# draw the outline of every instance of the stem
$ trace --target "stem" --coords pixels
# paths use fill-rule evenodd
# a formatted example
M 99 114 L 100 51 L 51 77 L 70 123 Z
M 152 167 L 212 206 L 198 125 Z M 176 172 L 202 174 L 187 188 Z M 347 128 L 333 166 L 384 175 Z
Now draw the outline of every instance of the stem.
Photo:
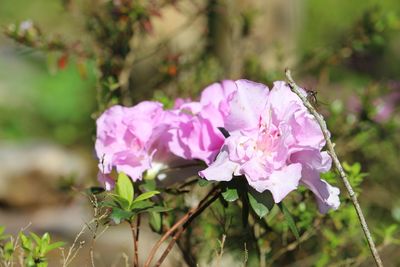
M 190 249 L 191 247 L 191 228 L 189 227 L 186 231 L 186 236 L 184 236 L 185 239 L 182 243 L 182 240 L 177 240 L 177 244 L 179 249 L 180 249 L 182 256 L 187 266 L 191 267 L 195 267 L 197 266 L 196 263 L 197 261 L 195 256 Z
M 135 223 L 132 221 L 129 222 L 132 234 L 133 244 L 134 244 L 133 261 L 133 266 L 135 267 L 139 267 L 138 250 L 138 220 L 140 223 L 139 215 Z
M 220 191 L 216 191 L 211 198 L 202 205 L 201 201 L 194 211 L 189 217 L 188 219 L 183 225 L 175 234 L 170 242 L 168 246 L 157 262 L 155 266 L 157 267 L 161 266 L 162 263 L 165 259 L 181 235 L 187 228 L 194 219 L 198 216 L 209 206 L 216 200 L 217 200 L 220 194 Z
M 220 192 L 218 189 L 218 187 L 214 187 L 200 202 L 197 207 L 190 210 L 180 219 L 167 231 L 153 247 L 150 252 L 148 257 L 145 262 L 144 267 L 149 267 L 155 255 L 159 248 L 166 239 L 181 226 L 184 225 L 194 219 L 194 217 L 190 217 L 200 211 L 200 214 L 204 209 L 200 210 L 200 209 L 209 197 L 214 194 L 218 191 L 218 196 Z
M 136 237 L 135 241 L 136 245 L 135 254 L 136 261 L 139 267 L 139 235 L 140 231 L 139 233 L 140 228 L 141 216 L 140 214 L 137 215 L 136 226 Z
M 334 149 L 334 145 L 330 138 L 330 134 L 327 128 L 327 126 L 322 116 L 316 110 L 307 99 L 307 97 L 302 93 L 300 88 L 294 81 L 291 75 L 290 69 L 285 71 L 289 86 L 294 93 L 299 96 L 302 101 L 304 105 L 315 118 L 319 125 L 326 141 L 327 148 L 333 160 L 335 166 L 338 171 L 347 191 L 354 206 L 367 241 L 373 257 L 377 266 L 379 267 L 383 267 L 383 264 L 375 245 L 366 221 L 359 203 L 356 195 L 351 185 L 348 180 L 347 176 L 338 158 Z

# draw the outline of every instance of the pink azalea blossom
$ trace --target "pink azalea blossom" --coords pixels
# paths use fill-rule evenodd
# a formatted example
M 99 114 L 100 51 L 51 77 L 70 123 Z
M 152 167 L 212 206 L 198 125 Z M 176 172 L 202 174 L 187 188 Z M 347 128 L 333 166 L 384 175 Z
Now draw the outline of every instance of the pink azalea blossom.
M 267 190 L 271 192 L 276 203 L 280 202 L 290 192 L 302 184 L 311 189 L 315 195 L 321 212 L 325 213 L 330 209 L 337 209 L 340 203 L 338 198 L 339 190 L 320 179 L 320 173 L 328 171 L 331 166 L 331 159 L 326 152 L 321 152 L 325 142 L 319 126 L 312 116 L 308 112 L 299 99 L 284 82 L 275 82 L 271 91 L 264 85 L 245 80 L 240 80 L 235 82 L 237 88 L 232 96 L 232 100 L 223 103 L 228 104 L 225 108 L 229 114 L 224 117 L 224 126 L 230 135 L 225 141 L 216 160 L 206 169 L 198 173 L 203 177 L 210 180 L 223 181 L 230 181 L 233 175 L 238 176 L 244 175 L 250 186 L 260 192 Z
M 161 141 L 165 141 L 163 136 L 168 126 L 167 114 L 163 111 L 161 103 L 146 101 L 132 107 L 114 106 L 105 111 L 97 120 L 97 138 L 95 146 L 96 152 L 100 161 L 99 166 L 100 171 L 99 176 L 99 180 L 105 184 L 107 189 L 111 189 L 113 185 L 113 181 L 109 176 L 114 167 L 117 172 L 124 172 L 134 181 L 141 179 L 143 172 L 151 168 L 151 162 L 156 151 L 159 150 L 159 154 L 166 153 Z
M 373 116 L 373 120 L 379 123 L 384 123 L 388 121 L 392 116 L 397 108 L 400 101 L 400 92 L 393 92 L 377 99 L 375 99 L 373 103 L 376 108 L 375 115 Z
M 199 102 L 190 102 L 180 99 L 176 102 L 175 108 L 172 112 L 175 116 L 175 121 L 171 127 L 170 132 L 173 136 L 169 146 L 170 150 L 176 155 L 185 159 L 198 159 L 203 160 L 206 164 L 210 164 L 215 158 L 224 143 L 224 137 L 217 127 L 224 127 L 224 122 L 225 118 L 229 113 L 229 102 L 233 93 L 236 89 L 236 84 L 232 81 L 227 80 L 220 83 L 212 84 L 203 91 Z

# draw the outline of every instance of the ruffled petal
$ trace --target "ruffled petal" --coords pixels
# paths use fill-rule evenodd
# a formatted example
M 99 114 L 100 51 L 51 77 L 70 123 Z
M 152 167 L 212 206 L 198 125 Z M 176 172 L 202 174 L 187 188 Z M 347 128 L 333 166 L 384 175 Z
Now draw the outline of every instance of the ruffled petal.
M 271 175 L 267 177 L 262 180 L 254 180 L 246 175 L 246 177 L 250 185 L 259 192 L 263 192 L 268 189 L 271 193 L 275 202 L 278 203 L 282 201 L 289 193 L 297 188 L 301 177 L 301 172 L 302 168 L 301 164 L 291 164 L 278 171 L 274 171 Z
M 337 187 L 333 187 L 324 180 L 320 179 L 319 172 L 315 170 L 308 168 L 303 168 L 302 177 L 301 182 L 313 192 L 317 200 L 320 213 L 327 213 L 331 209 L 336 210 L 340 206 L 340 202 L 339 195 L 340 191 Z
M 115 180 L 111 178 L 112 177 L 108 175 L 101 172 L 98 172 L 97 178 L 100 183 L 104 185 L 106 190 L 109 191 L 113 189 L 115 185 Z
M 207 168 L 206 169 L 199 172 L 200 177 L 202 177 L 208 180 L 219 181 L 230 181 L 239 166 L 238 164 L 233 162 L 229 160 L 228 153 L 226 147 L 223 147 L 217 157 L 215 161 Z
M 225 123 L 225 128 L 229 131 L 243 130 L 251 128 L 254 128 L 258 126 L 260 116 L 265 105 L 267 101 L 268 94 L 269 92 L 268 87 L 262 84 L 253 82 L 246 80 L 239 80 L 235 82 L 238 88 L 230 104 L 230 113 L 227 117 Z

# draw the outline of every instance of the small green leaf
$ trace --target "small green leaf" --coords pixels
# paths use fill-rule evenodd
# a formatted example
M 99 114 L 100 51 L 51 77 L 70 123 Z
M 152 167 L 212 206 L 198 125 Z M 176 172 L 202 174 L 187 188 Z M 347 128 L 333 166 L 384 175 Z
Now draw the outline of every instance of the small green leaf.
M 11 237 L 11 235 L 1 235 L 0 237 L 0 241 L 7 239 Z
M 33 239 L 36 243 L 38 245 L 42 244 L 41 243 L 41 238 L 36 234 L 32 232 L 30 234 Z
M 130 206 L 133 200 L 134 194 L 134 190 L 133 185 L 131 180 L 126 174 L 122 173 L 121 172 L 118 176 L 118 180 L 117 181 L 115 190 L 117 195 L 124 199 L 128 201 L 129 204 L 128 207 Z
M 108 201 L 104 200 L 100 202 L 97 204 L 101 207 L 110 207 L 108 208 L 116 207 L 116 205 L 115 201 Z
M 0 241 L 7 239 L 11 236 L 10 235 L 6 235 L 4 234 L 5 230 L 5 226 L 0 226 Z
M 230 202 L 236 201 L 239 197 L 237 190 L 238 189 L 232 188 L 227 188 L 227 190 L 226 191 L 222 193 L 223 198 L 227 201 Z
M 150 198 L 160 193 L 159 191 L 150 191 L 146 192 L 138 196 L 138 197 L 134 199 L 133 203 L 136 203 Z
M 149 212 L 149 222 L 151 229 L 155 232 L 160 233 L 162 229 L 162 217 L 160 213 L 156 212 Z
M 39 246 L 40 256 L 43 257 L 46 255 L 47 248 L 50 243 L 50 236 L 47 232 L 42 236 L 40 245 Z
M 143 190 L 144 191 L 153 191 L 155 190 L 157 186 L 156 184 L 156 180 L 154 179 L 144 179 L 143 181 L 144 183 L 140 186 Z
M 133 212 L 132 212 L 117 208 L 113 208 L 111 214 L 110 213 L 110 217 L 116 224 L 120 224 L 122 220 L 130 220 L 134 214 Z
M 50 252 L 50 251 L 63 246 L 65 245 L 65 242 L 64 242 L 58 241 L 60 242 L 56 242 L 49 245 L 48 246 L 46 250 L 46 253 Z
M 264 204 L 261 202 L 259 202 L 249 191 L 248 196 L 250 205 L 255 213 L 259 216 L 260 219 L 264 217 L 269 211 L 268 207 Z
M 12 256 L 14 252 L 14 246 L 12 242 L 10 241 L 6 243 L 5 244 L 3 249 L 4 249 L 6 259 L 10 259 Z
M 112 206 L 116 206 L 128 211 L 129 209 L 130 211 L 130 205 L 129 201 L 124 198 L 121 197 L 121 196 L 113 194 L 109 194 L 111 195 L 113 199 L 116 204 Z
M 204 187 L 211 184 L 211 182 L 205 179 L 202 178 L 198 180 L 198 185 L 202 187 Z
M 278 205 L 283 213 L 287 223 L 292 232 L 296 238 L 298 241 L 299 239 L 299 233 L 296 225 L 293 218 L 290 213 L 289 211 L 283 203 L 284 202 L 282 202 L 278 204 Z
M 50 243 L 50 237 L 49 233 L 46 232 L 42 237 L 41 239 L 43 243 L 44 242 L 48 244 Z
M 249 188 L 249 192 L 257 201 L 257 202 L 261 203 L 269 209 L 267 210 L 271 210 L 275 204 L 271 192 L 269 191 L 268 190 L 261 193 L 257 191 L 252 188 Z
M 172 210 L 172 208 L 165 207 L 161 206 L 155 206 L 150 208 L 149 208 L 145 211 L 150 212 L 166 212 Z
M 0 226 L 0 236 L 4 233 L 5 229 L 5 226 Z
M 31 251 L 33 247 L 32 248 L 32 243 L 31 241 L 24 233 L 20 232 L 20 236 L 22 248 L 26 251 Z
M 147 200 L 142 200 L 144 201 L 141 201 L 133 203 L 132 204 L 130 208 L 131 208 L 131 210 L 139 211 L 145 209 L 147 209 L 154 206 L 154 202 L 153 204 L 152 202 Z

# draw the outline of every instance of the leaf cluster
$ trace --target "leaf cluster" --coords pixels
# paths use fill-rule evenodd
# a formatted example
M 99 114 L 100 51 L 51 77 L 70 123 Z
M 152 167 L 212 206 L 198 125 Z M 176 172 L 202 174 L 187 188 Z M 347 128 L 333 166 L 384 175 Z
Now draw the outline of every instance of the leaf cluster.
M 114 191 L 108 194 L 111 200 L 105 200 L 100 204 L 111 209 L 109 217 L 114 223 L 119 224 L 123 221 L 131 222 L 135 216 L 141 213 L 150 213 L 152 217 L 156 217 L 153 223 L 156 229 L 159 229 L 161 226 L 159 222 L 157 214 L 171 210 L 168 208 L 158 204 L 151 199 L 160 193 L 160 191 L 152 190 L 139 194 L 135 198 L 135 192 L 134 185 L 129 177 L 125 173 L 120 173 L 117 180 Z
M 29 267 L 47 267 L 48 265 L 47 254 L 51 251 L 55 249 L 60 248 L 66 244 L 63 242 L 51 242 L 51 238 L 49 233 L 44 233 L 41 237 L 33 232 L 26 234 L 22 231 L 20 231 L 17 238 L 13 238 L 12 236 L 4 234 L 5 228 L 4 226 L 0 226 L 0 262 L 6 264 L 12 264 L 14 257 L 17 257 L 17 255 L 23 259 L 24 266 Z

